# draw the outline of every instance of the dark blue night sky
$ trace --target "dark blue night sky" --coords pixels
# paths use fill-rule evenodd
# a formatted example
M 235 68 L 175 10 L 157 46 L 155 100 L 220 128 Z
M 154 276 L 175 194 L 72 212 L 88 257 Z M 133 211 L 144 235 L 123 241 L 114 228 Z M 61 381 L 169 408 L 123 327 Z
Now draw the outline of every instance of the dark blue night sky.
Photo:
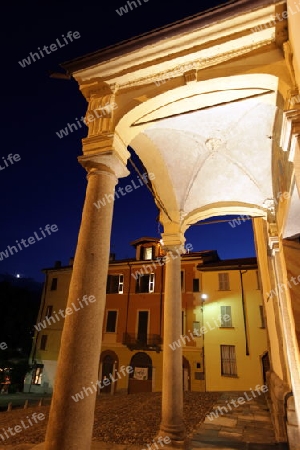
M 222 3 L 218 1 L 195 1 L 179 2 L 152 0 L 140 0 L 141 5 L 120 17 L 116 10 L 127 3 L 123 0 L 105 2 L 78 3 L 68 2 L 58 3 L 52 2 L 46 3 L 14 2 L 2 8 L 1 49 L 1 121 L 0 179 L 1 193 L 0 253 L 19 243 L 19 248 L 0 262 L 0 273 L 20 274 L 39 280 L 43 280 L 42 268 L 52 266 L 55 260 L 60 260 L 66 265 L 75 251 L 86 187 L 86 173 L 76 160 L 81 153 L 81 139 L 86 136 L 86 126 L 60 139 L 55 133 L 85 114 L 86 102 L 80 93 L 75 80 L 62 80 L 50 78 L 48 73 L 60 70 L 60 63 L 157 28 Z M 160 237 L 161 228 L 157 221 L 158 211 L 149 191 L 144 186 L 115 201 L 111 248 L 118 258 L 134 257 L 134 250 L 129 243 L 142 236 Z M 227 223 L 191 227 L 185 237 L 195 250 L 217 249 L 221 258 L 255 256 L 251 223 L 247 221 L 234 228 Z M 18 62 L 44 47 L 56 43 L 57 38 L 62 45 L 52 52 L 24 67 Z M 80 33 L 80 38 L 67 44 L 64 39 L 69 31 Z M 132 179 L 137 180 L 137 175 L 129 165 L 131 173 L 129 177 L 120 181 L 121 186 L 129 184 Z M 21 244 L 22 240 L 37 235 L 40 239 L 27 247 Z M 46 224 L 57 226 L 58 230 L 50 233 L 45 231 Z M 8 159 L 8 154 L 21 155 L 14 158 Z

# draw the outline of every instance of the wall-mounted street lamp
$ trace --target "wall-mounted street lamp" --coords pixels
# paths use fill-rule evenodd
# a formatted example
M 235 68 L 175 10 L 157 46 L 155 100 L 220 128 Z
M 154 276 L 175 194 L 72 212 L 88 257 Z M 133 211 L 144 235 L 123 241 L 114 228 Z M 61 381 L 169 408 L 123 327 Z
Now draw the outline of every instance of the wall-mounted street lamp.
M 205 300 L 209 299 L 208 298 L 208 295 L 204 293 L 202 293 L 200 299 L 201 297 L 201 310 L 203 314 L 203 307 Z M 202 318 L 203 320 L 203 317 Z M 202 325 L 203 327 L 203 324 Z

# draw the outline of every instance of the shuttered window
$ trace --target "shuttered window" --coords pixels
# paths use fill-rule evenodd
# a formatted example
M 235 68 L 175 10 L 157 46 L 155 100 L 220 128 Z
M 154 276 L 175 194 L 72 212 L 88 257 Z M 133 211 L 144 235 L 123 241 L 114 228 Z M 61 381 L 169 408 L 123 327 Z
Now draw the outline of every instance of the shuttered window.
M 231 306 L 222 306 L 220 307 L 221 311 L 221 323 L 220 327 L 232 327 L 232 319 L 231 310 Z
M 229 345 L 221 345 L 221 375 L 233 376 L 237 376 L 236 356 L 235 350 L 235 346 Z
M 219 290 L 230 290 L 229 275 L 228 273 L 220 273 L 218 274 L 219 282 Z

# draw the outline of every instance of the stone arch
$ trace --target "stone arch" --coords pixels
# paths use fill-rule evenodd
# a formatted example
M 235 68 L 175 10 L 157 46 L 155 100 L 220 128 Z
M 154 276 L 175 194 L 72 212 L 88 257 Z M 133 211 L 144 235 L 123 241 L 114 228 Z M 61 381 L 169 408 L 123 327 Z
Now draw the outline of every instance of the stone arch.
M 118 369 L 119 363 L 119 359 L 117 354 L 113 351 L 109 350 L 106 350 L 101 353 L 100 359 L 99 374 L 99 379 L 102 383 L 104 378 L 110 378 L 110 374 L 113 375 Z M 112 393 L 116 391 L 117 385 L 117 380 L 114 376 L 115 381 L 104 387 L 98 390 L 99 393 Z M 103 387 L 103 382 L 102 385 Z
M 260 96 L 268 93 L 272 93 L 272 100 L 268 99 L 270 104 L 275 105 L 278 86 L 278 77 L 270 74 L 260 74 L 249 74 L 226 77 L 216 78 L 182 86 L 158 95 L 135 107 L 122 117 L 116 126 L 115 131 L 115 135 L 114 146 L 124 146 L 125 148 L 132 143 L 136 136 L 148 128 L 150 123 L 157 121 L 163 118 L 186 114 L 187 112 L 210 108 L 219 104 L 237 101 L 242 98 Z
M 129 380 L 128 393 L 147 392 L 152 392 L 152 369 L 153 369 L 151 357 L 147 353 L 143 352 L 138 352 L 131 357 L 130 365 L 133 369 L 129 376 Z

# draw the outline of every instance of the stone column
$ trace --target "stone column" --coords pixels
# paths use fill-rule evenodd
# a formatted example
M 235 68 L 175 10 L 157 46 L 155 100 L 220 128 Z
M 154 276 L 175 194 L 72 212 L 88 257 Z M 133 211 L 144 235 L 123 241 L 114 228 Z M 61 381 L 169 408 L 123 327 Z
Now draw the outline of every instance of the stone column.
M 45 450 L 90 450 L 91 446 L 98 375 L 102 336 L 102 328 L 106 299 L 106 286 L 109 258 L 111 229 L 114 199 L 114 190 L 119 176 L 128 176 L 128 172 L 124 165 L 112 151 L 106 151 L 101 154 L 90 156 L 83 156 L 79 158 L 80 163 L 88 170 L 88 180 L 86 194 L 69 292 L 67 311 L 73 310 L 65 319 L 51 407 L 45 443 Z M 99 209 L 94 205 L 100 199 L 104 202 Z M 76 393 L 81 393 L 82 399 L 76 399 Z
M 279 238 L 272 237 L 270 240 L 270 246 L 272 250 L 274 272 L 277 284 L 277 293 L 279 300 L 284 338 L 284 345 L 286 352 L 288 363 L 294 399 L 295 399 L 295 407 L 297 415 L 298 427 L 298 439 L 300 439 L 299 426 L 300 428 L 300 356 L 295 327 L 294 317 L 291 303 L 291 299 L 289 291 L 289 287 L 293 288 L 290 280 L 287 279 L 287 273 L 284 260 L 283 250 L 280 246 Z
M 171 445 L 177 447 L 184 448 L 185 438 L 185 428 L 183 420 L 183 380 L 182 357 L 182 347 L 173 350 L 169 345 L 178 340 L 182 334 L 182 309 L 181 286 L 181 260 L 180 255 L 183 251 L 183 238 L 179 235 L 163 235 L 163 239 L 165 250 L 167 251 L 165 275 L 164 317 L 163 367 L 162 396 L 162 419 L 160 427 L 159 436 L 168 436 L 171 440 Z

